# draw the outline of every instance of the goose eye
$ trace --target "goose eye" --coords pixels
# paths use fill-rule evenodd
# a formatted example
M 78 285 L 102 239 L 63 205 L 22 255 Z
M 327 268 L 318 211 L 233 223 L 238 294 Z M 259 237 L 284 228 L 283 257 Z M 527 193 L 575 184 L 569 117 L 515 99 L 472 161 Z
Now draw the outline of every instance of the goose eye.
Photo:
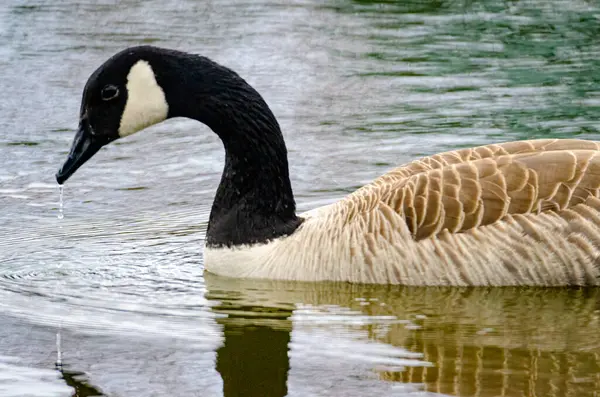
M 103 88 L 101 92 L 101 96 L 102 100 L 107 101 L 113 99 L 117 97 L 119 93 L 119 91 L 117 87 L 113 85 L 108 85 Z

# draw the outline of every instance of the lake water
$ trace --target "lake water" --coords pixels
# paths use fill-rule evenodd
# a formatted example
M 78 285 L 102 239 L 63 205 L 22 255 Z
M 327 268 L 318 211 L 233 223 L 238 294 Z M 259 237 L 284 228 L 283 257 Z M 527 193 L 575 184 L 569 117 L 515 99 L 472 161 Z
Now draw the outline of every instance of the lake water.
M 53 176 L 66 157 L 77 123 L 81 92 L 88 76 L 103 60 L 124 47 L 145 43 L 200 53 L 236 70 L 261 92 L 280 121 L 289 149 L 292 182 L 301 211 L 334 201 L 391 168 L 420 156 L 459 147 L 527 138 L 570 137 L 597 139 L 600 105 L 600 3 L 580 0 L 414 0 L 410 1 L 322 0 L 147 0 L 4 0 L 0 5 L 0 275 L 0 393 L 3 397 L 46 396 L 358 396 L 561 396 L 594 397 L 600 389 L 600 289 L 461 289 L 290 283 L 225 279 L 203 274 L 202 246 L 210 207 L 223 164 L 223 146 L 208 128 L 190 120 L 172 120 L 106 147 L 66 183 L 64 219 L 59 220 L 58 188 Z M 63 366 L 55 370 L 59 350 Z

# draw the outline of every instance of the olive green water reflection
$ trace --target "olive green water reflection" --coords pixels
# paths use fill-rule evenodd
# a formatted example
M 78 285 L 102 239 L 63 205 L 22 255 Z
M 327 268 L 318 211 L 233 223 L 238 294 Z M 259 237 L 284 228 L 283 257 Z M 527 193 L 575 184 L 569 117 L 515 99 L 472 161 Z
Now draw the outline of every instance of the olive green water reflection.
M 293 373 L 295 357 L 308 347 L 300 343 L 294 343 L 295 335 L 317 328 L 321 334 L 334 336 L 340 329 L 339 316 L 347 316 L 345 322 L 354 324 L 345 328 L 364 335 L 366 339 L 424 354 L 421 359 L 431 362 L 433 366 L 411 366 L 395 371 L 374 368 L 374 372 L 381 380 L 409 383 L 423 383 L 426 391 L 459 396 L 595 396 L 600 387 L 599 290 L 502 288 L 498 289 L 413 288 L 248 281 L 242 282 L 206 275 L 210 298 L 223 302 L 214 310 L 229 314 L 229 318 L 218 321 L 224 326 L 225 344 L 218 352 L 217 367 L 224 380 L 225 396 L 287 395 L 286 374 L 291 360 Z M 355 351 L 350 337 L 347 346 L 338 352 L 338 360 Z M 384 324 L 369 320 L 388 316 L 406 320 Z M 292 315 L 293 302 L 302 302 Z M 321 349 L 328 350 L 326 337 Z M 329 376 L 340 376 L 333 371 Z
M 81 93 L 88 75 L 103 61 L 124 47 L 147 43 L 200 53 L 236 70 L 262 93 L 280 122 L 288 147 L 292 183 L 301 212 L 329 203 L 396 166 L 423 155 L 460 147 L 526 138 L 571 137 L 597 139 L 600 110 L 600 2 L 585 0 L 420 0 L 398 1 L 306 0 L 6 0 L 0 1 L 0 214 L 0 365 L 10 382 L 0 382 L 1 397 L 17 397 L 45 386 L 57 393 L 127 397 L 142 396 L 402 396 L 575 396 L 592 397 L 599 390 L 597 290 L 429 289 L 294 284 L 222 280 L 203 274 L 202 246 L 209 210 L 223 167 L 223 146 L 207 127 L 185 120 L 171 120 L 105 148 L 71 178 L 65 188 L 65 218 L 58 221 L 58 192 L 53 175 L 64 160 L 77 125 Z M 56 333 L 62 333 L 64 380 L 54 368 Z M 45 382 L 49 372 L 60 378 Z

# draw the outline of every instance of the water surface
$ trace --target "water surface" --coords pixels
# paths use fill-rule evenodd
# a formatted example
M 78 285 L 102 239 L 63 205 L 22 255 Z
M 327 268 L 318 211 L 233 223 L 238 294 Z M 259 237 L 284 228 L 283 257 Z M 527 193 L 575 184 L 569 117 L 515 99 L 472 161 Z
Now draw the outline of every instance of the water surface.
M 53 176 L 66 157 L 77 123 L 80 97 L 86 78 L 106 58 L 125 47 L 144 43 L 201 53 L 236 70 L 262 93 L 278 118 L 288 144 L 292 179 L 300 211 L 331 202 L 396 166 L 423 155 L 466 146 L 528 138 L 569 137 L 596 139 L 600 109 L 600 5 L 593 1 L 526 0 L 448 1 L 255 0 L 85 1 L 6 0 L 0 6 L 0 177 L 0 393 L 9 397 L 37 395 L 54 396 L 332 396 L 593 396 L 600 387 L 599 297 L 597 290 L 547 289 L 454 289 L 290 283 L 225 279 L 203 274 L 202 249 L 210 205 L 223 167 L 223 146 L 208 128 L 190 120 L 174 119 L 105 148 L 71 178 L 65 189 L 65 219 L 59 220 L 58 189 Z M 58 333 L 63 366 L 55 370 Z

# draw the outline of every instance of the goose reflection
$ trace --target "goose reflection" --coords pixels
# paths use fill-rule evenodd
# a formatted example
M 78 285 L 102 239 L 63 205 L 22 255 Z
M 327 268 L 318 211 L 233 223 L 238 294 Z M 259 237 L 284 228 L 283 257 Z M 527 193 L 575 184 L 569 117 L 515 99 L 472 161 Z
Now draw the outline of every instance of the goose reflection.
M 281 308 L 265 306 L 249 306 L 230 297 L 212 308 L 217 312 L 228 316 L 217 319 L 217 323 L 223 327 L 224 343 L 217 351 L 216 369 L 221 375 L 223 382 L 223 395 L 229 397 L 238 396 L 258 397 L 267 396 L 280 397 L 288 395 L 287 383 L 289 367 L 288 347 L 290 342 L 291 320 L 292 310 Z
M 541 395 L 548 396 L 593 396 L 600 387 L 600 336 L 591 331 L 598 329 L 600 291 L 584 289 L 492 289 L 414 288 L 323 283 L 319 284 L 227 279 L 206 274 L 207 296 L 213 303 L 224 333 L 224 344 L 217 352 L 217 369 L 223 380 L 223 393 L 226 397 L 243 396 L 328 395 L 332 390 L 341 395 L 390 395 L 404 395 L 422 388 L 422 395 L 483 396 Z
M 223 395 L 227 397 L 238 396 L 257 396 L 330 395 L 332 390 L 347 396 L 362 396 L 367 389 L 372 396 L 389 395 L 393 383 L 383 381 L 372 371 L 376 366 L 380 370 L 387 368 L 393 373 L 407 365 L 426 366 L 431 364 L 420 360 L 420 355 L 372 339 L 362 326 L 380 324 L 385 327 L 397 320 L 392 316 L 371 316 L 349 309 L 350 305 L 336 309 L 337 304 L 326 296 L 328 292 L 337 293 L 330 285 L 229 279 L 207 274 L 206 283 L 208 290 L 206 297 L 215 304 L 211 307 L 218 315 L 216 322 L 222 326 L 224 338 L 222 347 L 217 350 L 216 368 L 223 381 Z M 341 301 L 348 303 L 354 302 L 355 293 L 345 290 L 336 290 L 345 296 Z M 417 391 L 417 386 L 409 386 L 406 391 Z M 313 312 L 311 302 L 324 307 L 315 307 Z M 334 306 L 322 311 L 329 302 Z
M 62 367 L 57 368 L 61 374 L 66 384 L 74 389 L 72 397 L 100 397 L 104 396 L 100 390 L 87 382 L 85 373 L 73 370 L 69 370 Z

